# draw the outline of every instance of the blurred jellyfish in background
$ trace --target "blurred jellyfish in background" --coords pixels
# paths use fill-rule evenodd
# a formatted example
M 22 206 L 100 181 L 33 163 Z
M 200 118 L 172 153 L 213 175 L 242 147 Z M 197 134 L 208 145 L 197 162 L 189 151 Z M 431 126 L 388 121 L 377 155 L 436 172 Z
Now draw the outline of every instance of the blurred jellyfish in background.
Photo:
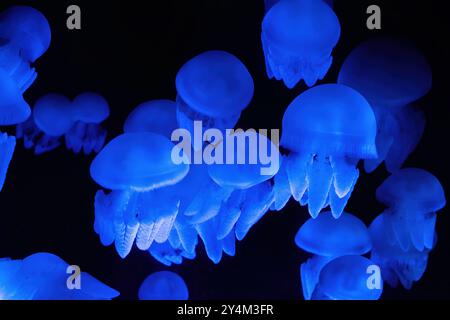
M 188 289 L 186 284 L 182 278 L 178 274 L 171 272 L 167 271 L 163 271 L 154 273 L 147 277 L 140 287 L 138 295 L 140 300 L 188 300 L 189 296 Z
M 68 280 L 70 273 L 68 273 L 68 264 L 60 258 L 55 255 L 47 253 L 36 253 L 22 260 L 18 260 L 0 259 L 0 300 L 110 300 L 117 297 L 120 293 L 104 284 L 85 272 L 81 272 L 78 279 L 80 285 L 79 289 L 69 289 Z
M 378 300 L 381 296 L 383 291 L 382 280 L 379 287 L 371 288 L 368 284 L 368 279 L 370 275 L 368 272 L 375 264 L 370 260 L 364 257 L 356 255 L 350 255 L 337 258 L 325 265 L 321 272 L 318 284 L 312 295 L 312 300 Z
M 363 255 L 369 252 L 372 248 L 371 240 L 368 229 L 362 221 L 355 216 L 347 213 L 343 213 L 339 220 L 335 219 L 331 212 L 321 213 L 316 219 L 309 219 L 299 230 L 296 236 L 295 241 L 296 245 L 301 249 L 314 255 L 303 264 L 300 269 L 303 294 L 305 300 L 310 300 L 312 295 L 319 280 L 319 276 L 322 269 L 326 264 L 337 257 L 349 255 Z
M 446 204 L 446 200 L 443 188 L 437 178 L 425 170 L 412 168 L 407 168 L 396 172 L 387 179 L 378 189 L 376 194 L 378 201 L 386 205 L 387 209 L 383 212 L 384 218 L 384 223 L 391 237 L 391 242 L 396 242 L 405 252 L 412 247 L 420 251 L 433 248 L 437 211 L 441 210 Z
M 265 57 L 268 77 L 283 81 L 288 88 L 292 88 L 303 79 L 307 85 L 311 87 L 319 80 L 324 78 L 332 64 L 332 51 L 340 37 L 340 24 L 337 17 L 329 5 L 319 0 L 283 0 L 275 4 L 266 14 L 262 23 L 262 32 L 261 36 Z
M 302 205 L 308 204 L 308 209 L 312 217 L 317 217 L 321 210 L 329 205 L 333 214 L 337 218 L 341 215 L 351 195 L 359 176 L 357 165 L 360 159 L 368 159 L 377 157 L 375 142 L 377 128 L 374 114 L 368 102 L 356 91 L 344 85 L 332 84 L 318 86 L 308 90 L 295 99 L 288 108 L 283 119 L 283 133 L 280 145 L 289 151 L 288 155 L 283 158 L 280 173 L 276 176 L 274 189 L 275 197 L 274 209 L 281 210 L 291 196 Z
M 99 235 L 103 245 L 108 246 L 114 243 L 118 253 L 123 259 L 129 254 L 135 241 L 137 246 L 141 250 L 148 250 L 154 241 L 158 243 L 163 243 L 167 241 L 178 213 L 179 205 L 179 196 L 173 193 L 169 186 L 174 185 L 183 179 L 189 171 L 188 158 L 184 163 L 177 165 L 172 161 L 171 153 L 178 148 L 167 138 L 162 135 L 144 132 L 146 133 L 129 133 L 121 135 L 113 140 L 97 155 L 91 166 L 91 176 L 100 186 L 113 191 L 109 194 L 99 191 L 95 199 L 95 230 Z
M 411 104 L 423 97 L 429 92 L 432 86 L 432 71 L 424 55 L 411 43 L 403 39 L 384 37 L 380 37 L 362 43 L 353 50 L 342 66 L 339 76 L 338 83 L 350 86 L 360 92 L 371 104 L 374 109 L 378 125 L 377 143 L 378 155 L 376 159 L 365 160 L 365 168 L 367 172 L 372 172 L 384 161 L 387 169 L 392 173 L 400 169 L 410 153 L 414 151 L 422 136 L 425 126 L 425 118 L 423 113 Z

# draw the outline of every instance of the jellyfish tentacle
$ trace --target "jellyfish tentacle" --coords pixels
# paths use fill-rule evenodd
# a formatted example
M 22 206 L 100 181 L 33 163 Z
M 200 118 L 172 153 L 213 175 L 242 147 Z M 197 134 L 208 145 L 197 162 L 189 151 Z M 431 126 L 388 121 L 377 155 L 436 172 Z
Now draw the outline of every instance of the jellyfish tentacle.
M 227 202 L 222 208 L 217 218 L 218 220 L 218 226 L 217 239 L 222 240 L 228 236 L 241 216 L 241 205 L 245 198 L 245 192 L 241 190 L 236 190 L 230 197 Z
M 278 173 L 274 178 L 274 184 L 273 188 L 274 196 L 274 202 L 272 205 L 271 209 L 275 211 L 280 211 L 286 206 L 290 199 L 292 195 L 288 175 L 286 169 L 286 158 L 283 158 L 281 167 Z
M 104 190 L 99 190 L 95 197 L 95 214 L 94 229 L 97 234 L 99 234 L 101 242 L 104 246 L 108 246 L 114 243 L 115 238 L 114 227 L 112 220 L 112 203 L 111 196 L 107 196 L 103 191 Z
M 235 237 L 234 232 L 230 232 L 222 241 L 223 247 L 223 251 L 229 256 L 235 256 L 236 252 L 236 241 Z
M 200 224 L 196 225 L 197 231 L 204 244 L 205 249 L 208 256 L 215 264 L 219 263 L 222 257 L 222 241 L 218 241 L 216 237 L 216 219 L 212 219 Z
M 359 171 L 356 167 L 358 159 L 352 159 L 345 157 L 335 157 L 331 156 L 330 160 L 333 170 L 334 181 L 333 181 L 336 194 L 339 198 L 344 198 L 353 188 L 355 184 L 359 177 Z
M 289 182 L 291 193 L 293 197 L 296 201 L 300 201 L 308 187 L 308 171 L 313 161 L 313 155 L 305 153 L 297 153 L 299 154 L 292 155 L 287 158 L 286 164 L 286 168 L 287 174 L 289 178 Z
M 408 226 L 409 234 L 413 247 L 417 249 L 419 251 L 423 251 L 425 248 L 424 236 L 425 228 L 424 222 L 425 221 L 416 219 L 410 218 L 408 218 L 406 222 Z
M 305 262 L 301 264 L 300 271 L 301 281 L 303 293 L 305 300 L 311 300 L 314 291 L 319 281 L 320 272 L 327 263 L 331 261 L 334 257 L 327 257 L 314 255 L 312 258 L 310 258 Z
M 130 253 L 139 228 L 139 223 L 136 216 L 136 210 L 137 195 L 133 193 L 129 193 L 123 196 L 126 196 L 128 201 L 125 203 L 123 203 L 123 207 L 118 207 L 114 221 L 115 231 L 116 235 L 115 244 L 116 250 L 121 257 L 124 258 Z
M 15 137 L 9 136 L 5 133 L 0 133 L 0 191 L 2 190 L 6 177 L 7 171 L 13 155 L 15 149 L 16 141 Z
M 196 247 L 198 243 L 198 235 L 196 230 L 193 226 L 185 224 L 182 224 L 175 222 L 175 227 L 179 236 L 181 244 L 184 249 L 187 253 L 194 253 Z
M 435 234 L 436 222 L 437 218 L 436 213 L 433 212 L 429 218 L 424 220 L 424 245 L 427 249 L 432 250 L 435 244 Z
M 317 217 L 320 212 L 326 204 L 330 190 L 332 185 L 333 177 L 333 171 L 330 163 L 328 158 L 323 156 L 317 155 L 309 167 L 307 175 L 308 187 L 308 208 L 310 213 L 312 217 Z
M 332 213 L 333 217 L 337 219 L 341 216 L 344 211 L 347 204 L 351 196 L 354 187 L 352 187 L 352 189 L 347 194 L 347 195 L 342 198 L 341 198 L 336 194 L 335 190 L 330 190 L 329 197 L 329 203 Z

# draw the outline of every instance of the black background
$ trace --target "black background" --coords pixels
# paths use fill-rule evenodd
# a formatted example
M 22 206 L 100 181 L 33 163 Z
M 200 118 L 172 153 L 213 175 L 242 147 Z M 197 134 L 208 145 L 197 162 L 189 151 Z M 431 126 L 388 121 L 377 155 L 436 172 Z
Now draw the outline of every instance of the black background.
M 30 4 L 47 15 L 53 34 L 51 49 L 35 64 L 40 77 L 25 96 L 31 104 L 40 96 L 49 92 L 59 92 L 71 97 L 83 91 L 97 91 L 108 99 L 113 113 L 106 124 L 111 138 L 121 133 L 123 121 L 132 109 L 142 102 L 154 99 L 174 99 L 176 94 L 174 82 L 177 71 L 185 61 L 206 50 L 218 49 L 232 52 L 245 63 L 255 80 L 255 96 L 249 108 L 242 114 L 240 128 L 280 128 L 285 107 L 306 87 L 302 85 L 290 91 L 279 82 L 268 80 L 265 73 L 264 60 L 260 42 L 260 23 L 264 14 L 263 0 L 173 0 L 155 1 L 51 0 L 27 1 L 1 0 L 0 11 L 13 4 Z M 5 186 L 0 195 L 0 257 L 22 258 L 37 252 L 53 252 L 121 292 L 121 299 L 136 299 L 139 284 L 152 272 L 167 269 L 155 261 L 148 253 L 134 250 L 126 260 L 121 260 L 112 247 L 103 247 L 93 229 L 93 198 L 98 188 L 89 175 L 89 167 L 92 157 L 74 155 L 63 148 L 43 156 L 36 157 L 19 143 L 12 161 Z M 445 188 L 449 187 L 448 126 L 450 106 L 446 63 L 449 56 L 448 35 L 449 25 L 443 1 L 392 1 L 336 0 L 335 9 L 342 26 L 341 39 L 334 52 L 334 65 L 323 82 L 335 82 L 340 66 L 353 47 L 362 41 L 379 34 L 401 35 L 413 40 L 424 51 L 432 65 L 434 74 L 433 92 L 420 102 L 427 117 L 426 132 L 421 144 L 405 165 L 429 170 L 440 179 Z M 302 299 L 298 267 L 307 257 L 293 242 L 296 231 L 308 217 L 307 210 L 292 202 L 282 213 L 269 213 L 252 230 L 245 240 L 238 244 L 236 258 L 227 257 L 217 266 L 208 260 L 201 244 L 198 248 L 198 258 L 170 269 L 182 275 L 188 285 L 191 299 Z M 445 208 L 439 215 L 437 228 L 439 239 L 437 249 L 431 253 L 428 269 L 422 280 L 410 291 L 386 288 L 382 299 L 450 299 L 450 215 Z M 373 196 L 376 189 L 388 175 L 383 167 L 370 175 L 362 174 L 347 209 L 368 223 L 384 209 Z M 366 27 L 366 8 L 371 4 L 379 4 L 382 9 L 382 31 L 369 31 Z M 66 30 L 66 8 L 72 3 L 82 8 L 82 31 Z M 15 128 L 3 129 L 13 133 Z

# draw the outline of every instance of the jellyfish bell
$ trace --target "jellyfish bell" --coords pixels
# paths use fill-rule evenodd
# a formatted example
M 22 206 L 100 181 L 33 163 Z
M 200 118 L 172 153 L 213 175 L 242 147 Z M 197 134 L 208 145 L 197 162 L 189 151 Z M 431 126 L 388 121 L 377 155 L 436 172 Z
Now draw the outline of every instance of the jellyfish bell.
M 145 279 L 140 288 L 138 295 L 140 300 L 188 300 L 189 296 L 188 289 L 186 284 L 182 278 L 177 274 L 173 272 L 165 271 L 160 271 L 152 274 Z
M 71 101 L 66 97 L 64 95 L 51 93 L 43 96 L 35 102 L 33 112 L 33 118 L 37 127 L 47 135 L 55 137 L 61 137 L 67 132 L 68 132 L 73 123 L 72 118 Z

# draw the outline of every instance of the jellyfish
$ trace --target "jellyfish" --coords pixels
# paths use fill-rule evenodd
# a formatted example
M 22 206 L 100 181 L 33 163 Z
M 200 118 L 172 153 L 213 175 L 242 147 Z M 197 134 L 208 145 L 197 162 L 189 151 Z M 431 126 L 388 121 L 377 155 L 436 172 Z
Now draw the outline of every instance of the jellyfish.
M 173 264 L 179 265 L 182 264 L 184 259 L 193 260 L 196 256 L 195 249 L 191 252 L 187 252 L 183 247 L 177 231 L 174 227 L 170 233 L 167 241 L 161 244 L 159 243 L 153 242 L 148 252 L 158 261 L 163 264 L 167 266 L 171 266 Z
M 291 0 L 289 1 L 279 1 L 267 12 L 262 23 L 262 31 L 261 35 L 268 77 L 283 81 L 288 88 L 292 88 L 303 79 L 310 88 L 318 81 L 324 78 L 332 64 L 332 51 L 340 37 L 340 25 L 337 17 L 329 5 L 322 1 L 314 0 Z
M 326 264 L 337 257 L 349 255 L 363 255 L 369 252 L 372 248 L 371 240 L 368 229 L 362 221 L 352 214 L 343 213 L 339 220 L 334 218 L 331 212 L 326 212 L 321 214 L 315 219 L 309 219 L 299 230 L 295 238 L 295 243 L 299 248 L 312 254 L 314 256 L 301 265 L 300 270 L 303 294 L 305 300 L 310 300 L 319 280 L 319 276 L 322 269 Z
M 182 66 L 176 77 L 177 99 L 177 117 L 180 127 L 188 130 L 194 137 L 194 121 L 201 121 L 204 129 L 213 128 L 223 130 L 233 128 L 238 121 L 241 113 L 248 105 L 253 97 L 254 87 L 252 76 L 242 62 L 232 54 L 222 51 L 207 51 L 195 57 Z M 196 151 L 203 146 L 194 144 Z
M 414 151 L 422 136 L 425 125 L 425 118 L 422 112 L 415 107 L 412 103 L 425 96 L 430 90 L 432 86 L 432 71 L 424 55 L 411 43 L 406 40 L 388 37 L 379 37 L 362 43 L 352 51 L 345 61 L 339 73 L 338 83 L 352 87 L 361 93 L 371 104 L 374 109 L 378 125 L 377 141 L 378 157 L 374 159 L 368 159 L 365 163 L 366 172 L 372 172 L 384 161 L 387 169 L 392 173 L 400 169 L 410 153 Z
M 265 12 L 269 11 L 273 6 L 281 0 L 264 0 L 265 6 Z M 323 1 L 323 2 L 328 4 L 331 7 L 333 7 L 333 0 L 316 0 L 319 1 Z M 287 1 L 285 0 L 284 0 L 282 1 Z
M 188 289 L 186 284 L 184 280 L 177 274 L 173 272 L 167 271 L 160 271 L 152 274 L 145 279 L 140 288 L 138 295 L 140 300 L 188 300 L 189 296 Z
M 440 210 L 446 205 L 446 200 L 443 188 L 437 178 L 425 170 L 413 168 L 402 169 L 391 175 L 378 189 L 376 195 L 378 200 L 388 207 L 384 212 L 384 217 L 385 224 L 393 238 L 403 250 L 406 251 L 413 247 L 419 251 L 426 249 L 432 249 L 434 241 L 434 237 L 437 213 Z
M 373 248 L 371 254 L 371 260 L 380 266 L 383 276 L 383 280 L 387 282 L 391 287 L 396 288 L 400 282 L 404 288 L 410 290 L 415 282 L 419 281 L 422 277 L 426 270 L 428 262 L 429 254 L 432 248 L 425 248 L 421 251 L 411 245 L 407 250 L 402 249 L 399 243 L 395 239 L 395 235 L 392 234 L 392 230 L 387 224 L 386 214 L 381 214 L 371 224 L 369 230 L 373 244 Z M 432 247 L 436 246 L 436 234 L 434 231 L 433 236 L 433 242 Z
M 188 158 L 182 164 L 175 164 L 172 159 L 172 151 L 179 152 L 169 139 L 159 134 L 145 132 L 143 133 L 129 133 L 121 135 L 110 142 L 95 158 L 90 169 L 92 178 L 101 186 L 112 191 L 108 194 L 98 190 L 95 200 L 95 219 L 94 228 L 100 238 L 103 245 L 108 246 L 114 243 L 118 254 L 124 259 L 130 252 L 135 241 L 139 249 L 145 251 L 149 249 L 153 242 L 162 243 L 167 242 L 179 208 L 179 202 L 178 195 L 173 193 L 170 187 L 181 181 L 189 172 Z
M 104 284 L 86 272 L 81 272 L 76 280 L 80 283 L 80 288 L 70 289 L 68 280 L 69 264 L 57 256 L 49 253 L 38 253 L 21 260 L 0 259 L 0 300 L 110 300 L 117 297 L 120 293 Z
M 372 261 L 364 257 L 357 255 L 349 255 L 336 258 L 324 266 L 321 272 L 318 284 L 312 296 L 312 300 L 377 300 L 381 297 L 383 290 L 382 282 L 380 280 L 380 287 L 371 288 L 368 284 L 368 270 L 376 265 Z
M 303 93 L 293 101 L 286 111 L 283 120 L 283 133 L 280 145 L 288 151 L 288 155 L 283 158 L 279 176 L 275 178 L 275 184 L 274 189 L 276 201 L 274 208 L 279 209 L 287 202 L 286 197 L 288 191 L 302 205 L 308 204 L 308 209 L 312 217 L 317 217 L 320 211 L 329 205 L 334 216 L 338 218 L 343 211 L 357 181 L 359 176 L 357 165 L 360 159 L 376 158 L 377 154 L 375 143 L 376 131 L 376 120 L 370 105 L 358 92 L 344 85 L 332 84 L 328 84 L 315 87 Z

